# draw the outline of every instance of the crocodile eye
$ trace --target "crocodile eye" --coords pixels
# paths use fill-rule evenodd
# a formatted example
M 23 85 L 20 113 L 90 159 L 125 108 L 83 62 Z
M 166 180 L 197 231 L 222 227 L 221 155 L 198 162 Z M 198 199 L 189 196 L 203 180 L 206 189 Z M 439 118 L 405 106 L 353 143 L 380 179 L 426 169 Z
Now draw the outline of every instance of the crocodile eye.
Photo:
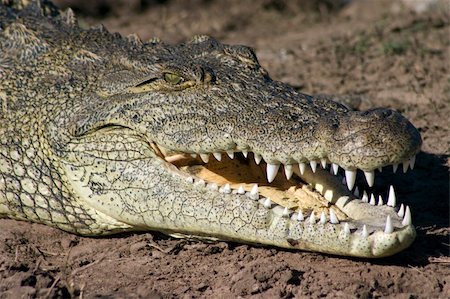
M 180 76 L 176 74 L 172 73 L 164 73 L 163 77 L 166 82 L 171 84 L 173 85 L 177 85 L 183 82 L 183 78 Z

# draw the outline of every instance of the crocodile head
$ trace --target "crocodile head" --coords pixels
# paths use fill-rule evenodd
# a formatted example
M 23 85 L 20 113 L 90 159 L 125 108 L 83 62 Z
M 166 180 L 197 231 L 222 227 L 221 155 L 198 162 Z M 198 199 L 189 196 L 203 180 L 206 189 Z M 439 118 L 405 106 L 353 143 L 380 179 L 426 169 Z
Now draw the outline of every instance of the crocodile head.
M 175 235 L 231 240 L 351 256 L 380 257 L 393 254 L 409 246 L 415 237 L 409 208 L 397 207 L 393 187 L 387 196 L 378 196 L 354 187 L 358 169 L 366 176 L 368 188 L 374 184 L 374 172 L 388 166 L 396 168 L 401 162 L 405 170 L 414 165 L 414 158 L 421 145 L 420 135 L 413 125 L 397 112 L 387 109 L 375 109 L 363 112 L 351 111 L 341 104 L 321 98 L 315 98 L 298 92 L 284 83 L 272 80 L 260 65 L 253 51 L 249 47 L 225 45 L 205 36 L 197 36 L 187 43 L 175 46 L 156 44 L 138 60 L 126 63 L 128 68 L 115 66 L 106 68 L 95 93 L 85 98 L 70 123 L 71 141 L 66 144 L 71 153 L 65 160 L 68 175 L 75 193 L 91 207 L 134 229 L 152 229 Z
M 381 197 L 368 193 L 373 183 L 376 169 L 402 164 L 405 171 L 413 167 L 415 154 L 420 150 L 421 138 L 417 130 L 397 112 L 386 109 L 375 109 L 363 112 L 352 111 L 335 102 L 302 94 L 285 84 L 271 79 L 249 47 L 224 45 L 209 37 L 199 35 L 183 45 L 167 45 L 156 41 L 144 43 L 133 37 L 126 39 L 99 29 L 82 30 L 77 26 L 71 11 L 62 14 L 48 7 L 45 1 L 30 8 L 0 6 L 0 45 L 2 49 L 1 66 L 0 109 L 0 216 L 36 221 L 82 235 L 103 235 L 121 231 L 157 230 L 171 235 L 230 240 L 350 256 L 379 257 L 391 255 L 409 246 L 415 237 L 409 207 L 397 206 L 393 188 Z M 356 191 L 355 180 L 358 172 L 366 177 L 367 185 Z

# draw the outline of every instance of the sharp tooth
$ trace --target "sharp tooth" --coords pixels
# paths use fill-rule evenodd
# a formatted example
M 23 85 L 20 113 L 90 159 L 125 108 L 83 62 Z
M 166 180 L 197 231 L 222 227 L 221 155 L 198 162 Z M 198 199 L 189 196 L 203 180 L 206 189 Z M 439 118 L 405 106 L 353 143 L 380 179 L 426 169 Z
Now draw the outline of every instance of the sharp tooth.
M 369 198 L 366 191 L 364 189 L 362 199 L 363 202 L 368 202 L 369 200 Z
M 301 210 L 298 211 L 297 220 L 299 221 L 303 221 L 304 220 L 304 216 Z
M 280 166 L 280 164 L 273 164 L 267 163 L 267 179 L 269 183 L 273 182 L 276 176 Z
M 240 185 L 239 189 L 237 191 L 238 194 L 245 194 L 245 189 L 244 191 L 243 185 Z
M 254 196 L 258 196 L 258 184 L 254 184 L 250 192 L 250 195 Z
M 193 153 L 189 155 L 193 158 L 197 158 L 197 154 Z
M 331 202 L 333 201 L 333 197 L 334 195 L 333 190 L 329 189 L 328 190 L 327 189 L 323 195 L 325 199 Z
M 303 175 L 304 173 L 306 168 L 306 164 L 301 162 L 300 164 L 299 162 L 299 166 L 300 174 Z
M 348 189 L 351 190 L 353 189 L 355 183 L 356 177 L 356 170 L 345 170 L 345 175 Z
M 393 173 L 397 173 L 396 172 L 398 168 L 398 164 L 393 164 Z
M 267 208 L 267 209 L 271 207 L 272 203 L 270 199 L 271 198 L 266 198 L 263 204 L 264 207 Z
M 197 185 L 201 186 L 205 186 L 206 184 L 204 180 L 202 179 L 201 179 L 196 182 L 197 184 Z
M 249 157 L 248 156 L 248 151 L 246 150 L 242 150 L 242 153 L 245 158 Z
M 401 205 L 398 212 L 397 213 L 399 217 L 403 217 L 405 213 L 404 209 L 404 205 L 402 203 Z
M 368 233 L 366 225 L 363 225 L 362 232 L 361 230 L 361 235 L 363 238 L 367 238 L 369 234 Z
M 317 165 L 317 161 L 313 160 L 311 162 L 310 160 L 310 165 L 313 173 L 317 172 L 316 171 Z
M 375 198 L 374 194 L 371 194 L 369 204 L 374 206 L 376 204 L 375 199 Z
M 233 159 L 234 157 L 234 151 L 226 151 L 226 152 L 230 159 Z
M 290 212 L 290 210 L 286 207 L 285 207 L 282 214 L 282 217 L 286 217 L 285 218 L 289 216 Z
M 208 188 L 210 188 L 212 190 L 217 191 L 219 189 L 217 184 L 215 183 L 210 183 L 212 184 L 208 184 Z
M 386 219 L 386 223 L 384 232 L 388 234 L 392 233 L 394 229 L 392 223 L 390 215 L 388 215 Z
M 406 206 L 405 214 L 403 219 L 402 224 L 403 226 L 407 226 L 412 224 L 411 214 L 409 206 Z
M 372 187 L 374 184 L 374 179 L 375 175 L 374 171 L 364 171 L 364 174 L 367 182 L 370 187 Z
M 416 155 L 414 155 L 410 160 L 410 166 L 411 170 L 413 170 L 415 163 L 416 159 Z
M 337 175 L 339 169 L 339 165 L 334 163 L 332 163 L 332 168 L 334 176 L 335 175 Z
M 320 162 L 321 162 L 321 165 L 323 169 L 326 169 L 327 163 L 327 162 L 326 158 L 322 158 Z
M 259 165 L 262 159 L 262 156 L 256 153 L 254 153 L 254 156 L 255 162 L 258 166 Z
M 204 163 L 208 163 L 209 159 L 209 154 L 200 154 L 201 159 Z
M 288 180 L 292 177 L 293 171 L 292 165 L 284 165 L 284 169 L 287 180 Z
M 326 224 L 326 216 L 324 212 L 322 212 L 320 218 L 319 223 L 322 224 Z
M 222 155 L 222 154 L 218 152 L 214 152 L 216 153 L 213 153 L 213 155 L 216 159 L 217 161 L 221 161 Z
M 230 192 L 231 194 L 231 188 L 229 184 L 227 183 L 223 188 L 223 193 L 229 194 Z
M 338 224 L 339 222 L 339 221 L 334 211 L 332 210 L 334 209 L 330 209 L 329 212 L 330 219 L 330 223 L 334 224 Z
M 310 216 L 309 218 L 309 222 L 310 224 L 314 224 L 316 223 L 315 214 L 314 216 L 314 211 L 312 211 Z
M 190 176 L 187 178 L 186 177 L 186 181 L 190 183 L 194 183 L 194 178 Z
M 343 230 L 345 235 L 348 236 L 350 233 L 349 223 L 348 225 L 347 221 L 344 225 L 344 226 Z
M 378 206 L 382 206 L 383 204 L 383 200 L 381 195 L 379 195 L 378 200 Z
M 407 160 L 403 162 L 403 173 L 406 173 L 409 167 L 410 162 L 411 161 Z
M 359 198 L 360 194 L 359 191 L 358 186 L 356 186 L 354 192 L 355 197 Z
M 397 206 L 396 205 L 396 197 L 393 186 L 390 186 L 389 190 L 388 199 L 387 205 L 393 207 Z

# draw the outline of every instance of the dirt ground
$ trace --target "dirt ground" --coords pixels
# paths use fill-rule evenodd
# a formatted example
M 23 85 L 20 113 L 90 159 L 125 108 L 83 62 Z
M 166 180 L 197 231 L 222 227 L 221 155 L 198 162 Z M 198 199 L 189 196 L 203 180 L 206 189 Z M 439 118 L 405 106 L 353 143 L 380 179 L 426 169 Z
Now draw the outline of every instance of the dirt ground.
M 334 4 L 342 1 L 288 1 L 278 0 L 238 1 L 199 0 L 195 1 L 116 1 L 114 7 L 107 1 L 60 0 L 59 5 L 76 5 L 81 14 L 79 20 L 83 25 L 103 23 L 109 30 L 124 34 L 137 33 L 145 40 L 156 36 L 169 43 L 182 41 L 195 34 L 209 34 L 224 42 L 250 45 L 255 49 L 261 63 L 270 73 L 273 78 L 287 82 L 307 93 L 320 93 L 348 95 L 361 99 L 360 109 L 382 106 L 397 109 L 411 120 L 420 130 L 424 143 L 413 172 L 393 176 L 387 170 L 376 182 L 375 190 L 386 190 L 388 181 L 392 180 L 400 201 L 411 206 L 418 237 L 409 249 L 392 257 L 378 260 L 355 259 L 221 242 L 209 244 L 193 240 L 178 240 L 156 233 L 127 234 L 106 238 L 83 238 L 41 225 L 2 219 L 0 223 L 0 298 L 206 298 L 318 298 L 450 298 L 450 249 L 449 200 L 450 134 L 449 130 L 450 98 L 449 54 L 450 44 L 449 1 L 439 1 L 425 10 L 413 6 L 414 1 L 354 1 L 343 7 Z

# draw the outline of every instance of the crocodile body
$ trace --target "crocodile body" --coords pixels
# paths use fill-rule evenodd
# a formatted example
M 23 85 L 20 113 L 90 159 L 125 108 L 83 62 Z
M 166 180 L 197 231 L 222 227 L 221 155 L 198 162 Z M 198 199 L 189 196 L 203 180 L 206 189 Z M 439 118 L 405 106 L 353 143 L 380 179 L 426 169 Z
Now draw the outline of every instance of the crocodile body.
M 406 171 L 413 163 L 421 144 L 420 135 L 413 125 L 397 112 L 381 108 L 363 112 L 353 111 L 332 101 L 303 94 L 280 82 L 271 79 L 249 47 L 222 44 L 210 37 L 198 36 L 183 44 L 168 45 L 156 40 L 142 42 L 135 36 L 124 37 L 107 32 L 104 28 L 84 29 L 79 27 L 71 10 L 62 13 L 47 1 L 1 0 L 0 10 L 0 216 L 46 224 L 80 235 L 95 236 L 127 231 L 157 230 L 170 235 L 229 240 L 351 256 L 378 257 L 391 255 L 409 246 L 416 237 L 409 209 L 396 204 L 392 187 L 387 202 L 354 190 L 354 178 L 358 169 L 363 171 L 369 185 L 373 184 L 374 171 L 382 167 L 402 164 Z M 346 179 L 346 186 L 340 177 L 329 172 L 341 173 Z

